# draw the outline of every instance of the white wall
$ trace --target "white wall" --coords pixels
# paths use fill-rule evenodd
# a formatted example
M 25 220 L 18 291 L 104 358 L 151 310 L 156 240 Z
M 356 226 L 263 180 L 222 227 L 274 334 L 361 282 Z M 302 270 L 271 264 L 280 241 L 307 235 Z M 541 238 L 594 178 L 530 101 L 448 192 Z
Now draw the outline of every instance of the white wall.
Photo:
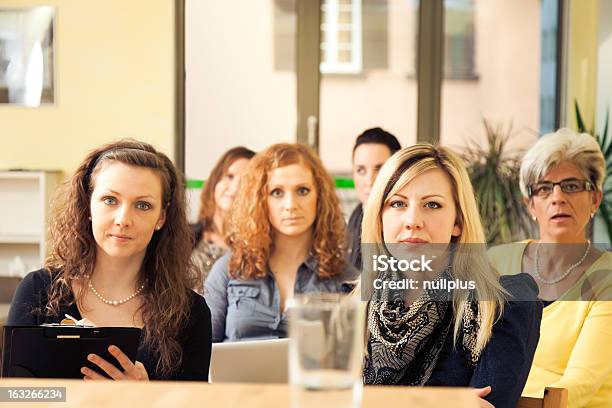
M 55 35 L 55 103 L 33 108 L 10 105 L 0 106 L 0 168 L 47 169 L 60 169 L 68 176 L 92 148 L 119 138 L 132 137 L 151 143 L 173 158 L 175 141 L 174 0 L 86 0 L 1 0 L 1 8 L 22 8 L 44 4 L 56 6 Z

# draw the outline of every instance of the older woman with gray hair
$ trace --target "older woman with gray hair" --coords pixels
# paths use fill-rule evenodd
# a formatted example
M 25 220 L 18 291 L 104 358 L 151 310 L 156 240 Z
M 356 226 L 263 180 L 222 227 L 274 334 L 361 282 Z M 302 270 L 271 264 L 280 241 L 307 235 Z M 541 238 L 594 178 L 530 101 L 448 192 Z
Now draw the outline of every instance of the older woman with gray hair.
M 540 339 L 523 395 L 541 397 L 545 387 L 566 388 L 569 395 L 569 407 L 609 407 L 612 400 L 612 303 L 608 300 L 611 287 L 612 253 L 599 250 L 587 238 L 590 222 L 601 204 L 605 169 L 604 157 L 595 139 L 587 134 L 579 134 L 569 129 L 561 129 L 554 133 L 545 135 L 525 154 L 520 171 L 520 185 L 528 211 L 538 227 L 540 239 L 496 247 L 490 250 L 491 259 L 501 273 L 509 275 L 524 272 L 531 274 L 538 284 L 540 298 L 545 306 L 542 319 Z

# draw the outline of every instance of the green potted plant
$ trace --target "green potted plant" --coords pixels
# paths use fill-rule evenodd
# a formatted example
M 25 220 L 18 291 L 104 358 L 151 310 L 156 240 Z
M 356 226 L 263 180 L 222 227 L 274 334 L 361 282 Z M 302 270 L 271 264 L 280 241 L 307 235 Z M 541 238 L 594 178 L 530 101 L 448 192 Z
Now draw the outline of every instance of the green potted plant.
M 612 154 L 612 138 L 609 134 L 609 111 L 606 112 L 604 127 L 602 133 L 596 133 L 593 124 L 591 130 L 587 130 L 578 103 L 574 100 L 576 119 L 579 133 L 587 133 L 595 137 L 603 153 L 606 164 L 606 172 L 603 191 L 603 199 L 600 207 L 598 211 L 598 217 L 602 220 L 606 230 L 609 242 L 612 242 Z
M 508 140 L 512 134 L 512 128 L 510 124 L 506 130 L 501 124 L 494 128 L 487 119 L 482 119 L 486 134 L 487 146 L 482 146 L 473 140 L 469 142 L 463 154 L 475 192 L 488 243 L 493 244 L 505 243 L 526 238 L 531 235 L 531 226 L 528 215 L 524 206 L 519 185 L 520 157 L 520 151 L 508 151 L 507 146 Z

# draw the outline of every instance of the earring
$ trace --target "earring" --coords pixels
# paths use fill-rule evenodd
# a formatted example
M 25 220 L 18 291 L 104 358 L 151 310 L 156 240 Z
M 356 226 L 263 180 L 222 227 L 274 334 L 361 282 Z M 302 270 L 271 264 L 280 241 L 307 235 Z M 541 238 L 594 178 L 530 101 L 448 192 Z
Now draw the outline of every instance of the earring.
M 88 218 L 89 221 L 92 221 L 92 217 L 90 215 Z
M 538 221 L 537 220 L 536 216 L 532 216 L 532 220 L 534 221 Z
M 156 230 L 160 230 L 161 228 L 160 224 L 159 226 L 158 224 L 155 228 Z
M 590 218 L 593 219 L 595 215 L 595 213 L 591 213 Z

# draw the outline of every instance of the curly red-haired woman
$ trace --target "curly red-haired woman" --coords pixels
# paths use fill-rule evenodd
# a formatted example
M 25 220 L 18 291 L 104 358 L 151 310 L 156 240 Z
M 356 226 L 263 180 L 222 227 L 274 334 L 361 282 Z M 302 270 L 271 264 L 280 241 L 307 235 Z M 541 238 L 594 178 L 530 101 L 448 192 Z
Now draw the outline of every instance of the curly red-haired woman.
M 205 283 L 204 294 L 211 309 L 213 329 L 213 341 L 231 341 L 248 338 L 270 338 L 287 337 L 287 321 L 285 311 L 286 300 L 295 294 L 309 292 L 338 292 L 344 289 L 344 282 L 354 278 L 356 271 L 345 262 L 345 224 L 331 178 L 316 155 L 306 147 L 298 144 L 277 144 L 254 156 L 246 169 L 229 223 L 228 238 L 230 251 L 216 262 Z

